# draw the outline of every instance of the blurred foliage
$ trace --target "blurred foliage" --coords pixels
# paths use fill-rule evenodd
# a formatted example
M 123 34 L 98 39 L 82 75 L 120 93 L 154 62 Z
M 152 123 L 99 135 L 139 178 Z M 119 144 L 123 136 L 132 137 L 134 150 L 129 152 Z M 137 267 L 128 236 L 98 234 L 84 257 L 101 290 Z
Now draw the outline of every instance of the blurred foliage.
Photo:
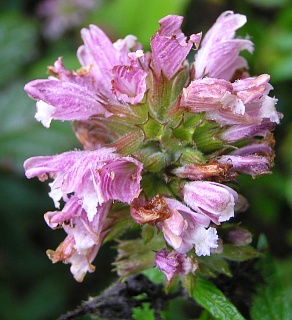
M 36 155 L 50 155 L 79 147 L 69 124 L 54 122 L 50 130 L 43 128 L 34 118 L 34 102 L 27 97 L 23 90 L 24 84 L 29 80 L 46 77 L 46 67 L 53 64 L 60 55 L 64 56 L 64 64 L 70 69 L 78 68 L 76 51 L 81 42 L 79 30 L 90 23 L 98 24 L 115 40 L 128 34 L 135 34 L 145 49 L 149 49 L 149 39 L 158 28 L 158 20 L 168 14 L 181 14 L 185 16 L 184 31 L 188 34 L 207 30 L 222 11 L 231 10 L 247 15 L 248 22 L 238 33 L 244 37 L 249 35 L 256 45 L 254 55 L 245 54 L 249 62 L 251 74 L 269 73 L 274 87 L 273 93 L 279 99 L 278 108 L 285 116 L 275 134 L 277 142 L 274 174 L 254 180 L 244 176 L 239 179 L 241 193 L 249 199 L 250 207 L 248 211 L 239 215 L 238 220 L 253 232 L 256 243 L 260 233 L 264 233 L 267 237 L 274 262 L 265 261 L 262 267 L 273 264 L 273 273 L 278 272 L 278 278 L 270 278 L 272 285 L 265 294 L 268 300 L 277 300 L 278 281 L 282 281 L 286 302 L 292 304 L 292 256 L 291 252 L 292 244 L 292 113 L 290 109 L 292 78 L 292 3 L 288 0 L 149 0 L 145 1 L 129 0 L 104 0 L 96 10 L 91 11 L 82 25 L 67 31 L 60 39 L 49 41 L 42 36 L 42 22 L 36 14 L 36 8 L 40 0 L 14 0 L 0 3 L 0 162 L 1 218 L 0 231 L 1 235 L 0 256 L 0 318 L 15 320 L 40 320 L 53 319 L 73 308 L 89 295 L 94 295 L 111 283 L 115 276 L 110 270 L 113 253 L 110 249 L 111 243 L 102 248 L 95 262 L 97 269 L 94 273 L 87 276 L 82 284 L 75 283 L 66 265 L 53 266 L 45 254 L 46 248 L 55 248 L 65 235 L 51 230 L 43 223 L 42 214 L 53 209 L 52 201 L 47 197 L 48 187 L 34 180 L 29 181 L 24 178 L 22 164 L 26 158 Z M 177 298 L 168 308 L 169 319 L 188 319 L 188 303 Z M 212 319 L 206 313 L 200 319 Z M 264 305 L 257 297 L 255 304 Z M 145 312 L 153 313 L 145 304 Z M 143 319 L 136 310 L 136 318 Z M 254 310 L 253 319 L 259 319 Z

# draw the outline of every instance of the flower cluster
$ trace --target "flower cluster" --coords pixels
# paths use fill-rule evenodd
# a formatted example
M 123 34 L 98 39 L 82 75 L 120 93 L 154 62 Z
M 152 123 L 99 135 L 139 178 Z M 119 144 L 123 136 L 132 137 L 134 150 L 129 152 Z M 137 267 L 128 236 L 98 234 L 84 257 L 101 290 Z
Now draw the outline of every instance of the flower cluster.
M 32 81 L 25 86 L 26 93 L 37 101 L 36 119 L 48 128 L 52 120 L 72 121 L 74 131 L 84 150 L 72 151 L 53 156 L 35 157 L 26 160 L 24 167 L 28 178 L 37 177 L 42 181 L 52 178 L 50 195 L 58 209 L 61 201 L 65 204 L 61 211 L 49 212 L 44 216 L 50 228 L 62 227 L 68 235 L 55 251 L 49 250 L 48 255 L 53 262 L 61 261 L 72 264 L 71 271 L 77 280 L 81 281 L 86 273 L 95 270 L 91 264 L 106 236 L 114 231 L 115 223 L 108 218 L 118 201 L 128 206 L 128 213 L 138 225 L 147 225 L 157 229 L 164 239 L 152 263 L 165 273 L 169 282 L 176 273 L 182 277 L 197 270 L 196 256 L 209 256 L 212 252 L 221 250 L 217 230 L 222 222 L 228 221 L 237 212 L 245 210 L 247 201 L 233 189 L 231 183 L 241 172 L 254 177 L 268 173 L 273 163 L 273 150 L 274 140 L 271 132 L 282 116 L 275 109 L 276 99 L 267 95 L 272 88 L 267 74 L 254 77 L 249 77 L 247 61 L 238 54 L 243 50 L 253 52 L 253 43 L 248 39 L 235 38 L 235 31 L 247 22 L 245 16 L 228 11 L 223 12 L 201 42 L 201 33 L 191 35 L 188 40 L 181 30 L 182 17 L 170 15 L 160 20 L 160 28 L 150 40 L 151 52 L 144 52 L 134 36 L 130 35 L 113 43 L 95 24 L 81 32 L 84 43 L 78 50 L 77 55 L 82 67 L 77 72 L 66 70 L 60 57 L 49 69 L 51 76 L 47 79 Z M 185 59 L 193 48 L 197 50 L 194 62 L 190 63 Z

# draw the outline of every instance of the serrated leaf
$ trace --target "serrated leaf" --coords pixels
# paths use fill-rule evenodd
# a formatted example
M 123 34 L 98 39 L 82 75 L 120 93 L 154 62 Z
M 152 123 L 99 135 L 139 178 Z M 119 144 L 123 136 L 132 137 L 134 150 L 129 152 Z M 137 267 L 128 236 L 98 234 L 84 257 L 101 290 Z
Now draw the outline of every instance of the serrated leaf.
M 147 302 L 143 303 L 142 302 L 142 307 L 138 307 L 132 308 L 132 312 L 133 312 L 132 316 L 134 320 L 155 320 L 155 317 L 154 310 L 150 308 L 150 303 L 145 303 Z
M 197 276 L 197 284 L 192 295 L 195 300 L 199 304 L 209 312 L 215 319 L 224 320 L 244 320 L 245 318 L 241 315 L 237 309 L 226 297 L 217 287 L 210 282 L 204 278 Z
M 0 160 L 1 166 L 9 168 L 22 173 L 23 171 L 23 161 L 31 156 L 42 155 L 51 155 L 72 149 L 79 145 L 72 130 L 70 122 L 54 122 L 50 129 L 46 129 L 34 119 L 35 106 L 35 102 L 29 99 L 23 89 L 24 83 L 18 82 L 0 91 L 0 117 L 1 121 L 0 132 Z

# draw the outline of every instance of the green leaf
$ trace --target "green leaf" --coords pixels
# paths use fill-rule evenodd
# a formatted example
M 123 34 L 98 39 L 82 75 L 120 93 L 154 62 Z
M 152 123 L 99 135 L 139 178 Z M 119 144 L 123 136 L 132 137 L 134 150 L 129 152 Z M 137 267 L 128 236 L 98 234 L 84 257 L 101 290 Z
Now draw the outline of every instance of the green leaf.
M 253 298 L 253 304 L 251 310 L 251 314 L 252 320 L 282 320 L 291 319 L 292 313 L 292 307 L 288 305 L 287 297 L 285 297 L 283 288 L 278 275 L 276 269 L 274 262 L 268 251 L 267 251 L 262 259 L 260 259 L 256 266 L 262 271 L 263 278 L 265 283 L 259 285 L 256 293 Z M 263 242 L 263 235 L 259 241 Z
M 14 77 L 19 71 L 21 67 L 25 65 L 28 61 L 32 59 L 35 54 L 36 50 L 37 29 L 35 24 L 32 19 L 29 19 L 19 13 L 12 11 L 10 11 L 5 13 L 1 12 L 0 21 L 0 48 L 1 46 L 0 55 L 0 86 L 2 85 Z
M 150 303 L 145 303 L 142 303 L 142 307 L 138 307 L 132 308 L 133 315 L 132 315 L 134 320 L 155 320 L 155 317 L 154 310 L 150 308 Z
M 190 297 L 192 294 L 194 290 L 196 283 L 196 276 L 194 274 L 190 273 L 189 272 L 186 276 L 181 279 L 183 285 L 186 289 Z
M 244 320 L 245 318 L 241 315 L 237 309 L 226 297 L 217 287 L 203 277 L 197 277 L 197 284 L 195 288 L 193 293 L 193 297 L 196 301 L 199 304 L 209 312 L 215 319 L 224 320 Z
M 219 274 L 221 273 L 227 276 L 232 277 L 232 274 L 229 268 L 228 263 L 227 261 L 218 255 L 214 254 L 213 255 L 204 257 L 204 256 L 199 257 L 197 258 L 199 262 L 200 268 L 200 274 L 202 274 L 209 277 L 215 277 Z
M 0 132 L 0 162 L 1 166 L 10 168 L 23 173 L 23 161 L 31 156 L 42 155 L 50 155 L 65 151 L 72 149 L 78 145 L 78 143 L 72 130 L 70 122 L 53 122 L 49 130 L 45 128 L 34 119 L 35 106 L 35 102 L 29 99 L 23 89 L 24 84 L 20 82 L 11 85 L 0 91 L 0 117 L 1 121 Z
M 261 253 L 251 246 L 249 245 L 242 247 L 237 246 L 229 244 L 225 244 L 223 248 L 223 252 L 220 256 L 233 261 L 243 261 L 251 259 L 260 257 Z
M 152 240 L 155 235 L 157 230 L 156 227 L 151 226 L 147 224 L 143 226 L 141 235 L 145 245 Z

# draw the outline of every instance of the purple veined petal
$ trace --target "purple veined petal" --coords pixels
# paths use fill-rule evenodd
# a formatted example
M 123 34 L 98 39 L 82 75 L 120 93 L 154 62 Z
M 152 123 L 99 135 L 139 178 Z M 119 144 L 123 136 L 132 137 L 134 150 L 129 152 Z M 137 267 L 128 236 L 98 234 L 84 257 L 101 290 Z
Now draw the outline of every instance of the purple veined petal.
M 173 278 L 177 271 L 178 262 L 175 256 L 169 256 L 170 252 L 170 251 L 169 251 L 165 249 L 158 251 L 155 256 L 154 263 L 155 266 L 163 272 L 166 276 L 168 281 L 169 281 Z
M 113 47 L 118 51 L 119 55 L 119 63 L 117 64 L 124 65 L 129 65 L 129 56 L 130 49 L 136 48 L 137 46 L 136 40 L 138 39 L 136 37 L 132 35 L 128 35 L 123 39 L 119 39 L 115 42 L 113 43 Z
M 228 68 L 221 71 L 220 78 L 224 79 L 229 80 L 233 78 L 236 71 L 237 70 L 248 70 L 249 68 L 248 63 L 246 59 L 240 56 L 238 56 L 232 64 Z M 244 71 L 242 74 L 242 78 L 244 78 L 246 73 Z M 248 75 L 248 73 L 246 77 L 250 76 Z M 221 67 L 222 69 L 222 66 Z
M 142 100 L 146 91 L 146 79 L 147 73 L 141 69 L 136 67 L 128 66 L 115 66 L 112 70 L 113 77 L 112 84 L 112 92 L 116 95 L 117 99 L 126 103 L 137 104 Z
M 26 177 L 31 178 L 37 176 L 42 180 L 46 179 L 49 175 L 56 179 L 50 184 L 52 192 L 56 191 L 57 194 L 53 201 L 57 204 L 61 197 L 65 197 L 74 192 L 79 198 L 82 203 L 82 206 L 88 214 L 88 218 L 91 222 L 97 211 L 97 206 L 102 204 L 110 200 L 116 200 L 129 203 L 140 194 L 140 182 L 141 178 L 142 164 L 136 160 L 130 157 L 125 157 L 114 153 L 114 149 L 106 148 L 102 148 L 94 151 L 73 151 L 54 156 L 31 158 L 25 161 L 24 166 L 26 173 Z
M 261 124 L 254 124 L 248 125 L 244 124 L 232 125 L 226 128 L 221 134 L 220 138 L 224 141 L 230 143 L 232 143 L 244 139 L 256 136 L 266 137 L 269 132 L 275 129 L 275 123 L 268 120 L 269 119 L 264 119 Z
M 128 55 L 130 48 L 134 47 L 136 38 L 134 36 L 130 35 L 123 39 L 118 40 L 113 44 L 103 31 L 95 25 L 90 25 L 90 29 L 82 29 L 81 34 L 84 41 L 84 45 L 80 46 L 77 52 L 78 59 L 83 67 L 91 66 L 91 72 L 93 75 L 97 84 L 101 94 L 109 99 L 113 99 L 113 95 L 111 91 L 111 81 L 112 77 L 111 70 L 115 65 L 130 65 L 130 61 Z
M 53 66 L 48 67 L 48 69 L 49 73 L 54 75 L 56 78 L 63 82 L 70 82 L 81 86 L 86 88 L 90 91 L 93 92 L 97 92 L 98 88 L 96 85 L 95 80 L 90 72 L 90 67 L 84 68 L 86 67 L 84 67 L 80 69 L 76 71 L 78 72 L 67 70 L 64 66 L 62 57 L 59 57 L 57 61 L 55 62 Z
M 159 78 L 163 72 L 167 79 L 171 79 L 182 67 L 183 62 L 194 44 L 197 48 L 201 38 L 200 34 L 194 35 L 191 36 L 189 41 L 187 43 L 185 35 L 181 32 L 181 25 L 184 17 L 172 15 L 168 15 L 159 21 L 160 27 L 156 34 L 152 37 L 150 42 L 152 50 L 152 56 L 155 75 Z
M 222 184 L 212 182 L 202 181 L 193 181 L 195 182 L 186 183 L 184 187 L 184 200 L 187 205 L 194 210 L 202 213 L 207 215 L 214 223 L 219 224 L 219 222 L 227 221 L 234 216 L 234 207 L 238 197 L 237 193 L 232 189 Z
M 175 249 L 179 248 L 181 246 L 182 242 L 183 233 L 187 227 L 187 223 L 180 213 L 177 210 L 173 211 L 171 217 L 167 219 L 162 222 L 157 224 L 158 228 L 163 232 L 165 239 L 168 243 L 171 246 Z
M 190 272 L 194 273 L 197 269 L 198 265 L 191 257 L 187 257 L 185 254 L 181 254 L 175 251 L 170 251 L 163 249 L 156 253 L 154 261 L 154 265 L 163 272 L 164 272 L 166 276 L 168 281 L 172 281 L 171 280 L 176 273 L 181 277 L 183 277 Z
M 273 154 L 273 149 L 269 144 L 265 143 L 253 143 L 255 144 L 250 144 L 246 146 L 235 150 L 230 153 L 231 155 L 244 156 L 255 154 L 259 155 L 263 155 L 272 156 Z
M 269 84 L 270 76 L 266 74 L 263 74 L 257 77 L 251 77 L 235 81 L 232 85 L 234 91 L 237 95 L 242 101 L 245 104 L 252 102 L 257 99 L 261 98 L 264 95 L 268 94 L 269 92 L 273 87 Z
M 164 196 L 164 200 L 167 204 L 169 208 L 172 212 L 177 211 L 177 212 L 185 214 L 190 215 L 193 217 L 196 222 L 206 227 L 209 226 L 210 222 L 210 219 L 204 215 L 200 213 L 196 212 L 192 210 L 188 207 L 179 201 L 178 200 L 165 197 Z
M 120 64 L 119 57 L 119 52 L 113 45 L 113 44 L 107 36 L 101 29 L 94 25 L 90 25 L 89 29 L 85 28 L 81 30 L 81 35 L 84 42 L 84 45 L 79 48 L 77 54 L 80 62 L 82 66 L 93 65 L 96 80 L 100 80 L 103 76 L 109 80 L 110 78 L 110 69 L 114 66 Z
M 222 103 L 221 101 L 228 91 L 231 94 L 233 90 L 231 83 L 222 79 L 206 78 L 203 79 L 199 79 L 192 81 L 188 87 L 183 89 L 183 93 L 181 101 L 181 107 L 186 108 L 192 112 L 200 112 L 213 110 L 222 108 Z
M 270 160 L 265 157 L 261 156 L 253 155 L 242 156 L 234 155 L 223 155 L 225 156 L 221 156 L 218 160 L 219 163 L 228 163 L 232 164 L 232 168 L 231 170 L 240 172 L 248 174 L 254 177 L 264 174 L 269 174 L 272 172 L 269 169 L 271 165 Z
M 62 82 L 58 80 L 51 80 L 36 80 L 28 83 L 24 88 L 28 95 L 38 101 L 37 106 L 37 112 L 35 116 L 37 120 L 42 122 L 47 127 L 49 126 L 52 119 L 61 120 L 85 120 L 94 115 L 98 115 L 106 117 L 111 116 L 111 113 L 104 108 L 96 99 L 92 92 L 87 89 L 86 88 L 76 84 L 68 82 Z
M 238 60 L 239 53 L 243 50 L 253 51 L 253 45 L 250 40 L 242 39 L 233 39 L 235 35 L 235 31 L 241 27 L 246 23 L 246 17 L 243 15 L 235 14 L 231 11 L 226 11 L 220 15 L 216 22 L 207 33 L 202 42 L 201 47 L 196 55 L 195 61 L 196 77 L 197 79 L 205 76 L 230 80 L 237 68 L 245 64 L 244 58 Z

